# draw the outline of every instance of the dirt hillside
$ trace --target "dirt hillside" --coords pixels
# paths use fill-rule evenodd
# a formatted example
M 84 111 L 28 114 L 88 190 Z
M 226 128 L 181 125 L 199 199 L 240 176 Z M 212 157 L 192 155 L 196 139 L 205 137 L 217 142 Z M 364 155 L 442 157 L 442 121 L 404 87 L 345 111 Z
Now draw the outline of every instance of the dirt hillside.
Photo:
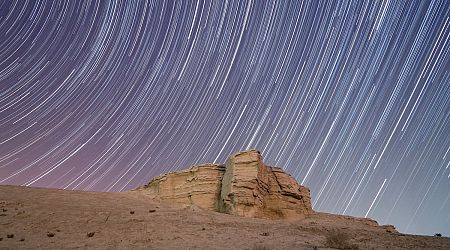
M 406 235 L 398 233 L 390 227 L 377 226 L 374 221 L 319 213 L 300 220 L 270 220 L 251 218 L 246 218 L 204 210 L 197 207 L 175 208 L 153 201 L 141 193 L 137 192 L 111 193 L 100 193 L 11 186 L 0 186 L 0 249 L 331 249 L 335 248 L 348 249 L 450 249 L 450 238 Z

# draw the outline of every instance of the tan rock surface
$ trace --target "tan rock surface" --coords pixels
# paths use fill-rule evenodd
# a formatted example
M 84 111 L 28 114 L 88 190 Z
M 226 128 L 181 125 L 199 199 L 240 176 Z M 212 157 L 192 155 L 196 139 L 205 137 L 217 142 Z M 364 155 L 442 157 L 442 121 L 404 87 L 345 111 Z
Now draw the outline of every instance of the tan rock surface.
M 221 203 L 220 212 L 249 217 L 258 217 L 258 208 L 263 207 L 263 197 L 259 194 L 263 191 L 259 188 L 264 188 L 268 189 L 267 173 L 259 173 L 267 170 L 262 163 L 261 155 L 256 151 L 238 152 L 237 153 L 228 158 L 225 164 L 225 173 L 222 181 L 221 198 Z M 258 179 L 262 183 L 258 186 Z
M 201 209 L 194 206 L 187 208 L 173 208 L 152 200 L 142 192 L 104 193 L 7 186 L 0 186 L 0 249 L 160 249 L 335 249 L 339 247 L 350 247 L 354 249 L 450 249 L 450 238 L 441 237 L 406 235 L 392 231 L 391 227 L 378 226 L 372 221 L 350 217 L 319 213 L 311 214 L 300 220 L 270 220 L 233 216 Z
M 225 165 L 207 164 L 199 166 L 194 166 L 186 170 L 166 174 L 152 179 L 149 184 L 138 189 L 153 199 L 169 203 L 187 206 L 194 205 L 214 211 L 247 217 L 267 218 L 272 219 L 291 218 L 301 218 L 308 214 L 314 213 L 311 206 L 309 189 L 298 184 L 294 178 L 286 173 L 281 169 L 264 165 L 260 153 L 254 149 L 237 153 L 228 158 Z
M 222 181 L 222 188 L 221 192 L 222 204 L 221 211 L 226 213 L 249 217 L 276 219 L 283 218 L 300 218 L 313 212 L 311 206 L 309 189 L 299 185 L 295 179 L 279 168 L 270 167 L 263 164 L 262 158 L 259 152 L 255 150 L 251 150 L 233 154 L 227 161 L 225 165 L 225 174 Z
M 213 164 L 203 164 L 205 165 L 193 166 L 186 170 L 170 173 L 153 178 L 147 185 L 139 189 L 155 200 L 162 201 L 173 204 L 190 205 L 196 205 L 200 207 L 215 211 L 218 210 L 218 203 L 220 195 L 221 181 L 224 171 L 224 166 Z

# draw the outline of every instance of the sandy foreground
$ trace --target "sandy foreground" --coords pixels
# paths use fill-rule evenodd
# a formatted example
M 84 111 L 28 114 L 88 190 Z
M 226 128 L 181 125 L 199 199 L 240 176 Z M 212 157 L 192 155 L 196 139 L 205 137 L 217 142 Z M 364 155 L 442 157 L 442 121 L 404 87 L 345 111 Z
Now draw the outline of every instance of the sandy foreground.
M 104 193 L 10 186 L 0 186 L 0 249 L 450 249 L 450 238 L 425 236 L 407 235 L 399 233 L 389 226 L 378 226 L 370 220 L 319 213 L 301 220 L 289 221 L 245 218 L 208 211 L 196 207 L 176 208 L 153 201 L 140 192 Z

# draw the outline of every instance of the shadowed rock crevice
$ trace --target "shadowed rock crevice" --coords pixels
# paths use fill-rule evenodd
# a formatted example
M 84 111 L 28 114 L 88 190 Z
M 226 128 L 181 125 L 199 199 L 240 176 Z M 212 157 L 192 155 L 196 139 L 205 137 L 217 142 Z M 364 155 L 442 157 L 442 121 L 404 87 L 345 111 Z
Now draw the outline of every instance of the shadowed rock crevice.
M 294 178 L 279 168 L 264 165 L 259 151 L 251 150 L 237 153 L 229 157 L 224 165 L 214 164 L 208 164 L 193 166 L 186 170 L 170 173 L 153 178 L 149 183 L 139 189 L 153 199 L 176 205 L 186 206 L 193 205 L 206 209 L 219 212 L 247 217 L 252 217 L 273 219 L 294 218 L 301 218 L 313 213 L 311 206 L 309 189 L 298 184 Z

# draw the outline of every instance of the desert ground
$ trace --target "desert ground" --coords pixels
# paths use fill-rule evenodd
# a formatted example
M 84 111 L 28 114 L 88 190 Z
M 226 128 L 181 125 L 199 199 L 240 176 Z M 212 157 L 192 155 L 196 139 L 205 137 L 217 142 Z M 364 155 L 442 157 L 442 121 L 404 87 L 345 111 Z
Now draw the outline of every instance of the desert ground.
M 178 208 L 156 202 L 137 191 L 113 193 L 87 192 L 13 186 L 0 186 L 0 249 L 450 249 L 450 238 L 440 237 L 409 235 L 399 233 L 390 226 L 378 226 L 373 220 L 319 213 L 297 220 L 271 220 L 247 218 L 207 211 L 194 206 Z

